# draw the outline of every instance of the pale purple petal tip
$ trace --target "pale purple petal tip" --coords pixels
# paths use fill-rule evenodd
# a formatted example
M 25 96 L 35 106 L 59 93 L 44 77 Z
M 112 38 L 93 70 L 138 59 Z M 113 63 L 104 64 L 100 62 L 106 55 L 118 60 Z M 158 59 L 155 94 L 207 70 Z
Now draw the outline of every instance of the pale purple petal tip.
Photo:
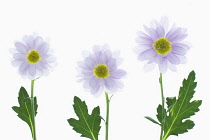
M 25 45 L 20 42 L 16 42 L 15 45 L 15 46 L 17 50 L 18 51 L 25 54 L 26 52 L 27 54 L 27 49 Z
M 149 49 L 145 51 L 140 54 L 139 54 L 138 58 L 140 61 L 149 60 L 150 58 L 155 56 L 156 54 L 156 53 L 153 49 Z
M 187 52 L 184 48 L 176 46 L 177 47 L 173 47 L 173 53 L 180 55 L 185 55 Z
M 158 54 L 157 54 L 155 58 L 155 62 L 158 64 L 161 64 L 163 61 L 163 56 L 162 56 Z
M 166 73 L 167 71 L 167 60 L 168 59 L 164 58 L 163 63 L 159 64 L 158 64 L 160 72 L 162 73 Z
M 115 81 L 111 78 L 106 78 L 105 80 L 105 84 L 106 88 L 112 92 L 116 92 L 117 90 L 117 86 Z
M 97 85 L 93 88 L 91 88 L 91 93 L 93 94 L 97 94 L 100 88 L 100 87 L 101 86 Z
M 158 38 L 163 38 L 165 35 L 165 31 L 163 27 L 162 26 L 158 26 L 156 30 L 156 31 Z
M 110 72 L 111 77 L 115 79 L 119 79 L 125 76 L 126 75 L 126 71 L 119 69 L 116 70 L 112 72 Z
M 176 65 L 180 63 L 180 60 L 179 59 L 175 54 L 171 53 L 168 55 L 167 54 L 167 58 L 170 63 L 175 64 L 176 64 Z

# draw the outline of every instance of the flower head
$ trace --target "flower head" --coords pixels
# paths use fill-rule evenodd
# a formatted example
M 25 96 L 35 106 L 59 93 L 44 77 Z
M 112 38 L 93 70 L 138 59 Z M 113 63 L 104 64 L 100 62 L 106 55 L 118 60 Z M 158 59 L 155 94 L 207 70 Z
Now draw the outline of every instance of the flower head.
M 78 63 L 80 70 L 80 75 L 81 79 L 84 83 L 83 85 L 86 89 L 90 90 L 92 94 L 97 95 L 97 93 L 100 93 L 104 91 L 109 93 L 113 93 L 117 91 L 120 88 L 122 88 L 122 84 L 120 80 L 120 79 L 126 75 L 126 73 L 124 70 L 120 69 L 117 68 L 119 64 L 119 57 L 115 56 L 114 55 L 107 46 L 94 46 L 93 51 L 93 53 L 91 53 L 84 58 L 84 61 Z
M 24 77 L 28 77 L 31 80 L 33 80 L 37 78 L 43 76 L 41 75 L 46 75 L 55 63 L 55 59 L 54 55 L 51 54 L 50 50 L 49 45 L 47 42 L 43 41 L 42 37 L 38 36 L 35 37 L 30 35 L 31 36 L 24 36 L 22 42 L 15 42 L 15 48 L 12 53 L 13 53 L 13 57 L 14 59 L 12 62 L 13 65 L 19 67 L 19 71 L 20 75 Z
M 186 62 L 186 58 L 185 56 L 188 50 L 190 49 L 188 45 L 182 41 L 187 37 L 186 31 L 188 31 L 184 28 L 176 27 L 175 25 L 168 30 L 168 19 L 166 18 L 161 18 L 160 22 L 154 21 L 151 27 L 144 26 L 146 33 L 140 31 L 137 40 L 138 46 L 137 46 L 135 51 L 136 51 L 138 55 L 138 59 L 141 61 L 147 61 L 145 65 L 146 70 L 151 69 L 157 64 L 161 73 L 164 73 L 169 69 L 173 71 L 176 71 L 176 65 L 181 64 Z

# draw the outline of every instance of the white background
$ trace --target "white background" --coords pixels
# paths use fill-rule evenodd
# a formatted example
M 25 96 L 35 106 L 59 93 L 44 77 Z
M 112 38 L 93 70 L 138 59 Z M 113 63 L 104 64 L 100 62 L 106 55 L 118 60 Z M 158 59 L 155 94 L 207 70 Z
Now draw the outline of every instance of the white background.
M 67 121 L 71 117 L 76 117 L 72 107 L 73 99 L 75 95 L 86 101 L 91 111 L 95 106 L 100 105 L 101 109 L 101 115 L 105 117 L 105 99 L 104 95 L 96 98 L 84 90 L 81 83 L 77 83 L 76 72 L 77 61 L 82 60 L 82 50 L 92 51 L 92 46 L 96 44 L 101 45 L 107 43 L 110 47 L 112 51 L 119 50 L 124 61 L 120 68 L 125 69 L 128 73 L 126 77 L 123 81 L 125 85 L 123 90 L 114 95 L 111 102 L 110 119 L 110 140 L 159 140 L 160 127 L 144 119 L 146 115 L 155 118 L 157 105 L 161 103 L 160 90 L 158 80 L 159 76 L 159 72 L 157 68 L 152 72 L 146 73 L 142 70 L 144 63 L 137 60 L 137 57 L 132 50 L 136 44 L 135 40 L 137 31 L 142 30 L 143 24 L 149 24 L 151 20 L 155 19 L 159 20 L 163 16 L 168 16 L 171 22 L 176 22 L 176 26 L 187 27 L 189 36 L 186 38 L 192 45 L 191 50 L 187 53 L 188 63 L 184 65 L 178 65 L 178 72 L 168 72 L 163 75 L 164 88 L 166 97 L 177 96 L 183 78 L 187 77 L 190 70 L 195 70 L 198 84 L 194 98 L 203 100 L 201 111 L 191 118 L 196 124 L 194 128 L 187 133 L 179 136 L 170 136 L 167 140 L 196 140 L 200 139 L 205 140 L 209 140 L 210 96 L 210 69 L 209 64 L 210 57 L 209 53 L 210 49 L 209 38 L 210 26 L 209 14 L 210 12 L 208 0 L 147 0 L 143 1 L 137 0 L 112 0 L 108 1 L 96 0 L 61 0 L 57 1 L 47 0 L 38 0 L 34 1 L 28 0 L 0 1 L 0 111 L 0 140 L 31 140 L 31 135 L 30 130 L 27 124 L 19 119 L 10 107 L 18 105 L 17 98 L 19 89 L 22 85 L 30 92 L 30 81 L 26 79 L 22 79 L 17 72 L 17 68 L 11 66 L 11 60 L 12 56 L 9 52 L 9 48 L 14 48 L 14 40 L 21 40 L 23 35 L 28 35 L 36 33 L 50 41 L 51 48 L 54 50 L 57 57 L 58 64 L 49 76 L 41 78 L 35 82 L 35 94 L 38 99 L 38 113 L 36 118 L 37 136 L 38 140 L 82 140 L 87 138 L 81 138 L 79 134 L 74 131 Z M 103 140 L 105 128 L 103 122 L 98 140 Z

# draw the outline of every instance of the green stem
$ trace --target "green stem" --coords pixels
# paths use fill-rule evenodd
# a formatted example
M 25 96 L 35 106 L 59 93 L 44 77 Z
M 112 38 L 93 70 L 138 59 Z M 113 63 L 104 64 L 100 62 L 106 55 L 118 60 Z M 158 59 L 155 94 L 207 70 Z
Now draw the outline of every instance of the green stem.
M 164 99 L 163 86 L 162 77 L 162 73 L 160 73 L 159 83 L 160 83 L 161 90 L 162 104 L 162 116 L 161 129 L 160 140 L 162 140 L 164 128 L 165 118 L 164 105 L 164 101 L 165 103 Z
M 36 132 L 35 119 L 35 113 L 34 100 L 34 84 L 35 80 L 32 80 L 31 83 L 31 102 L 32 114 L 33 128 L 33 137 L 32 135 L 33 139 L 34 140 L 36 140 Z
M 106 119 L 105 123 L 106 127 L 106 135 L 105 140 L 108 140 L 108 133 L 109 119 L 109 112 L 110 100 L 108 95 L 109 94 L 105 92 L 106 100 L 106 108 L 107 106 L 106 114 Z

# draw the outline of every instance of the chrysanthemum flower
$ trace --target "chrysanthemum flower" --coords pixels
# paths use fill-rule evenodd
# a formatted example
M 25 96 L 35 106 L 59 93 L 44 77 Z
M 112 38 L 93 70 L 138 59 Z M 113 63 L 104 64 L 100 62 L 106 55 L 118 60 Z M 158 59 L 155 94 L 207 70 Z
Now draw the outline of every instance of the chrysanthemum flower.
M 81 70 L 80 76 L 82 81 L 84 81 L 84 85 L 83 83 L 84 88 L 89 89 L 92 94 L 97 95 L 99 95 L 96 93 L 100 93 L 104 91 L 108 93 L 112 93 L 116 92 L 119 88 L 122 88 L 122 84 L 120 80 L 120 79 L 126 75 L 126 73 L 124 70 L 120 69 L 117 68 L 119 64 L 119 57 L 113 55 L 113 54 L 108 47 L 104 46 L 94 46 L 93 51 L 93 53 L 91 53 L 83 59 L 85 60 L 83 61 L 78 63 L 79 67 Z
M 154 21 L 151 27 L 144 26 L 146 33 L 139 31 L 137 40 L 138 46 L 136 47 L 136 51 L 138 54 L 138 59 L 141 61 L 148 61 L 145 65 L 146 70 L 151 68 L 152 69 L 157 64 L 161 73 L 165 73 L 166 72 L 168 68 L 173 71 L 176 71 L 176 65 L 181 64 L 186 62 L 186 58 L 185 56 L 188 50 L 189 50 L 189 46 L 185 43 L 183 41 L 187 36 L 186 32 L 187 30 L 185 28 L 175 27 L 175 25 L 168 30 L 168 19 L 166 18 L 161 18 L 160 22 Z
M 34 79 L 42 76 L 48 74 L 49 71 L 55 63 L 55 59 L 54 55 L 51 54 L 50 50 L 49 45 L 47 42 L 43 41 L 42 37 L 38 36 L 35 37 L 30 35 L 31 36 L 24 36 L 22 42 L 15 42 L 15 49 L 12 50 L 14 60 L 12 62 L 13 65 L 19 67 L 19 71 L 20 75 L 24 77 L 28 77 L 30 80 L 34 80 Z

